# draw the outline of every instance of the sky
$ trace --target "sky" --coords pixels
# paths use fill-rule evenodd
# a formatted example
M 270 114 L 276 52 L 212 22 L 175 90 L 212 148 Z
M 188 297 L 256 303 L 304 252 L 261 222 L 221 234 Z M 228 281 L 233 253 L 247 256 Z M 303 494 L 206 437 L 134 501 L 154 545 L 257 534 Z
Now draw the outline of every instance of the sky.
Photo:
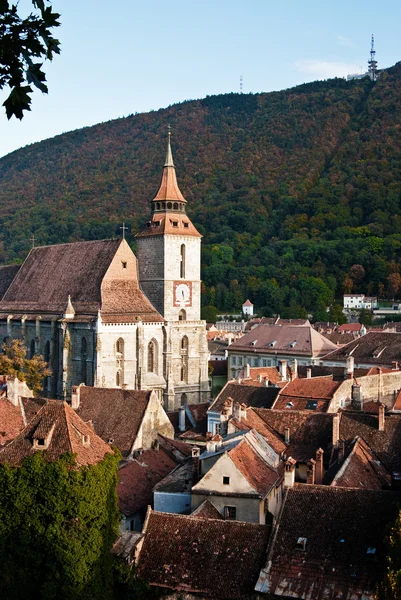
M 33 94 L 32 109 L 21 122 L 15 119 L 8 121 L 3 108 L 0 112 L 0 157 L 29 144 L 72 130 L 136 113 L 159 109 L 185 100 L 201 98 L 210 95 L 240 91 L 240 79 L 242 75 L 244 93 L 266 92 L 288 88 L 306 82 L 366 70 L 372 32 L 375 36 L 376 58 L 381 68 L 390 66 L 400 60 L 399 27 L 401 20 L 401 0 L 363 0 L 117 0 L 112 3 L 104 0 L 53 0 L 52 5 L 61 15 L 61 25 L 54 33 L 61 42 L 61 54 L 45 64 L 49 92 L 47 96 L 38 90 Z M 19 0 L 20 12 L 32 9 L 31 0 Z M 0 106 L 8 95 L 4 88 L 0 93 Z

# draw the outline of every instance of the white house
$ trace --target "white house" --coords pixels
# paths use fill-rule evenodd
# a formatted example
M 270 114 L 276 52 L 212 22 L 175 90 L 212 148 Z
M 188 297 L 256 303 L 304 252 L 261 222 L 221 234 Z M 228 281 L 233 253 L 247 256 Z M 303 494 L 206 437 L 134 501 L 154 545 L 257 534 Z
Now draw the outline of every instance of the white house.
M 251 303 L 249 299 L 247 299 L 245 303 L 242 306 L 242 311 L 244 315 L 253 316 L 253 309 L 254 305 Z
M 363 294 L 344 294 L 343 299 L 343 303 L 344 309 L 370 309 L 377 308 L 378 304 L 377 297 L 370 297 Z

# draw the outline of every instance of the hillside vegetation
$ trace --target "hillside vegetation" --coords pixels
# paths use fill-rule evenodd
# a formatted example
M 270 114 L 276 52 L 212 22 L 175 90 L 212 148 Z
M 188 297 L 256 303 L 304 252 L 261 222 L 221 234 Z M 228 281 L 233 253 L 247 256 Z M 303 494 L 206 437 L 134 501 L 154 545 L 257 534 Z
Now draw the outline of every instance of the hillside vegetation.
M 134 235 L 149 216 L 149 204 L 158 187 L 164 158 L 167 124 L 172 126 L 174 158 L 180 187 L 188 202 L 188 213 L 204 236 L 202 277 L 204 282 L 203 303 L 225 309 L 238 308 L 247 296 L 266 313 L 275 312 L 294 317 L 311 311 L 316 318 L 326 318 L 324 307 L 345 291 L 361 291 L 395 298 L 401 289 L 400 263 L 401 233 L 401 62 L 382 73 L 376 84 L 367 79 L 348 82 L 339 79 L 310 83 L 284 91 L 265 94 L 229 94 L 181 103 L 153 113 L 139 114 L 65 134 L 24 148 L 0 159 L 0 262 L 25 259 L 33 232 L 39 245 L 116 236 L 123 220 L 130 225 L 129 241 L 134 244 Z

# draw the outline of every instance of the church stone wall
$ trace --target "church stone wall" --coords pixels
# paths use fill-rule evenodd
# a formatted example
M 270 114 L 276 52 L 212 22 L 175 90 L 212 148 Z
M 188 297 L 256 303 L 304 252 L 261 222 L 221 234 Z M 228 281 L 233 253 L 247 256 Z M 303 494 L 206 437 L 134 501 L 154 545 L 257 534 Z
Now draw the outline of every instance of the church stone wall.
M 191 306 L 183 307 L 186 312 L 186 316 L 187 320 L 200 320 L 200 269 L 201 257 L 200 253 L 201 243 L 201 239 L 193 236 L 171 235 L 166 235 L 165 238 L 164 269 L 165 287 L 164 302 L 165 306 L 164 315 L 167 320 L 177 320 L 181 307 L 174 306 L 174 282 L 181 280 L 192 283 L 192 299 Z M 180 278 L 181 250 L 181 245 L 185 245 L 185 278 Z

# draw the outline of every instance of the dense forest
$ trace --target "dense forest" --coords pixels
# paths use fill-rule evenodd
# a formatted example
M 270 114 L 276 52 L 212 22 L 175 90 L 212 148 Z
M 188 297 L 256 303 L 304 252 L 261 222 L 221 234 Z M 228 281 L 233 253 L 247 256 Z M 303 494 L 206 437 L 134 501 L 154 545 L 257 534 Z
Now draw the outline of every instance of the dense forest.
M 327 318 L 325 307 L 333 304 L 344 292 L 359 291 L 391 299 L 401 294 L 401 62 L 382 72 L 375 84 L 367 78 L 349 82 L 339 79 L 309 83 L 280 92 L 261 94 L 227 94 L 178 104 L 162 110 L 131 116 L 64 134 L 19 150 L 0 159 L 0 262 L 5 263 L 23 260 L 29 250 L 33 233 L 39 245 L 120 236 L 122 220 L 130 225 L 128 239 L 135 250 L 135 234 L 149 217 L 149 204 L 158 187 L 165 150 L 167 124 L 172 126 L 173 153 L 180 187 L 188 202 L 189 215 L 203 235 L 203 304 L 223 310 L 237 309 L 248 296 L 260 311 L 294 317 L 312 313 L 316 319 Z

